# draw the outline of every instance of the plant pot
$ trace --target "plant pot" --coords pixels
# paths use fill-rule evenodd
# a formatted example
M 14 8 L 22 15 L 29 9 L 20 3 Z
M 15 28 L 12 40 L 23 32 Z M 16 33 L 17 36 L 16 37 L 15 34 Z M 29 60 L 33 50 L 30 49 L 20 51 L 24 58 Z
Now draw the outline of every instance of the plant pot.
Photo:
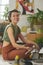
M 33 27 L 35 28 L 33 29 L 39 32 L 42 32 L 43 31 L 42 27 L 43 29 L 43 25 L 34 25 Z

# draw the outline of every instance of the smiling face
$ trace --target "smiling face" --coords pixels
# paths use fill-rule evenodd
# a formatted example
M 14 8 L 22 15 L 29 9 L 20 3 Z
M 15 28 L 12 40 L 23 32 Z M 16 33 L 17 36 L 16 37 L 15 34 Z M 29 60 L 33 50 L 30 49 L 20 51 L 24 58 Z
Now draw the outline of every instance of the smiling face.
M 12 23 L 17 24 L 19 20 L 19 13 L 17 12 L 12 12 L 11 17 L 10 18 Z

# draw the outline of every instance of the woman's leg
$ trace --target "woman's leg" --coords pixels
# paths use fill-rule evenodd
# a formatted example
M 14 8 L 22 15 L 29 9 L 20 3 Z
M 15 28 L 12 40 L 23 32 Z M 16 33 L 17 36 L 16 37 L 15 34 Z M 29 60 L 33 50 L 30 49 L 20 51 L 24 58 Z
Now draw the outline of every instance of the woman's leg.
M 19 55 L 20 58 L 26 58 L 30 55 L 28 54 L 25 55 L 25 53 L 28 51 L 25 49 L 16 49 L 11 46 L 13 45 L 10 45 L 8 46 L 4 48 L 3 47 L 3 51 L 2 54 L 4 59 L 7 60 L 13 60 L 17 54 L 18 55 Z M 25 45 L 28 46 L 30 45 Z M 11 50 L 11 48 L 12 48 L 12 49 Z
M 15 59 L 16 54 L 17 55 L 21 58 L 27 58 L 27 54 L 26 56 L 25 54 L 27 50 L 25 49 L 17 49 L 19 50 L 16 49 L 11 51 L 8 53 L 8 59 L 11 60 Z
M 17 54 L 20 58 L 29 58 L 30 53 L 26 54 L 24 54 L 28 51 L 25 49 L 15 49 L 11 51 L 8 53 L 8 58 L 9 60 L 13 60 Z M 32 47 L 34 45 L 32 44 L 27 44 L 24 46 Z

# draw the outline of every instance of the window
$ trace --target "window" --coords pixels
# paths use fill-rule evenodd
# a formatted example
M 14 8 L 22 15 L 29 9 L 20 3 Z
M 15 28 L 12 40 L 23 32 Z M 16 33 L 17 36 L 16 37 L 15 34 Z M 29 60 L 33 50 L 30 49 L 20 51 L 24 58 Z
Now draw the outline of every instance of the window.
M 9 8 L 9 0 L 0 0 L 0 19 L 3 19 L 3 15 L 5 10 L 6 4 Z

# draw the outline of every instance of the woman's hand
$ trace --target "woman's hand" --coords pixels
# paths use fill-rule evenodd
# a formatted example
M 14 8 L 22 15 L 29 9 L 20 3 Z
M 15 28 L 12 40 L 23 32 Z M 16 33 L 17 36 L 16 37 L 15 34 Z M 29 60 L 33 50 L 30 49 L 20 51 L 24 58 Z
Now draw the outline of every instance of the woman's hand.
M 30 50 L 30 47 L 23 47 L 27 50 Z
M 35 49 L 40 50 L 40 49 L 37 43 L 33 42 L 32 44 L 33 44 L 32 48 Z
M 27 46 L 27 48 L 24 44 L 21 48 L 28 50 L 31 48 Z
M 24 45 L 19 45 L 19 48 L 15 48 L 18 49 L 24 49 L 29 50 L 31 48 L 27 46 L 27 47 Z
M 33 45 L 32 46 L 33 48 L 39 50 L 40 50 L 40 49 L 37 43 L 33 42 L 27 44 Z

